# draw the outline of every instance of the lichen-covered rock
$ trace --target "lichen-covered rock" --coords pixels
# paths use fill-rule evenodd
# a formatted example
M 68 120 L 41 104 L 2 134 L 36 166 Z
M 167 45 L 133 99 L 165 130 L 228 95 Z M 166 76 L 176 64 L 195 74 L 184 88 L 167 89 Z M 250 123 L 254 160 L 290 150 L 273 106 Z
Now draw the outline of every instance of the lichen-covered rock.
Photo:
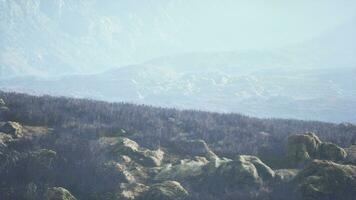
M 278 181 L 287 182 L 288 182 L 294 179 L 297 175 L 299 171 L 298 169 L 277 169 L 279 170 L 275 170 L 275 175 L 277 176 L 275 176 Z
M 48 188 L 44 196 L 44 199 L 47 200 L 76 200 L 76 199 L 67 189 L 60 187 L 51 187 L 53 188 Z
M 289 159 L 293 164 L 302 163 L 307 161 L 315 157 L 316 157 L 318 149 L 321 144 L 321 142 L 319 138 L 313 133 L 307 133 L 305 134 L 300 134 L 292 135 L 288 137 L 287 150 L 287 156 Z
M 165 181 L 165 182 L 152 185 L 150 188 L 139 197 L 139 200 L 180 200 L 185 199 L 188 195 L 188 191 L 183 188 L 179 182 L 173 181 Z
M 335 163 L 331 161 L 319 160 L 313 160 L 308 166 L 299 173 L 295 179 L 298 185 L 298 189 L 301 193 L 304 199 L 311 200 L 334 199 L 353 200 L 356 195 L 356 166 L 350 165 L 343 165 Z
M 338 161 L 343 160 L 346 158 L 347 154 L 345 150 L 334 144 L 330 143 L 322 143 L 319 148 L 318 151 L 319 159 L 329 160 L 334 161 Z
M 174 149 L 179 153 L 186 155 L 197 156 L 201 156 L 205 157 L 209 160 L 215 159 L 218 157 L 217 156 L 209 147 L 204 140 L 195 140 L 182 139 L 178 140 L 175 140 L 173 141 Z
M 146 166 L 156 167 L 161 165 L 164 157 L 164 151 L 163 151 L 160 149 L 155 150 L 151 150 L 145 149 L 146 150 L 141 150 L 137 153 L 139 153 L 138 159 L 139 158 L 142 164 Z
M 151 150 L 143 148 L 142 148 L 134 141 L 127 138 L 121 137 L 103 137 L 99 139 L 99 143 L 98 147 L 95 147 L 95 149 L 103 149 L 106 151 L 110 152 L 114 156 L 119 157 L 123 155 L 127 156 L 133 160 L 134 161 L 147 167 L 155 167 L 160 166 L 162 161 L 164 157 L 164 153 L 161 149 L 155 150 Z
M 101 175 L 102 173 L 102 177 L 107 177 L 108 180 L 112 179 L 112 182 L 111 182 L 114 186 L 114 181 L 117 185 L 120 182 L 127 183 L 131 183 L 135 182 L 135 177 L 131 174 L 129 170 L 127 170 L 125 165 L 119 163 L 114 161 L 109 161 L 105 163 L 104 163 L 101 169 L 100 170 Z
M 13 141 L 13 137 L 11 135 L 4 133 L 0 132 L 0 146 L 6 146 L 7 144 L 8 143 L 12 141 Z
M 46 149 L 41 149 L 31 153 L 31 161 L 35 163 L 38 167 L 40 166 L 44 168 L 52 168 L 54 164 L 55 160 L 57 156 L 57 154 L 55 151 Z
M 179 164 L 174 165 L 170 164 L 165 165 L 159 172 L 155 177 L 155 180 L 161 180 L 159 181 L 168 180 L 181 180 L 186 179 L 192 177 L 196 177 L 202 175 L 204 171 L 203 170 L 204 166 L 208 164 L 210 162 L 204 157 L 196 157 L 193 159 L 187 159 L 181 160 Z
M 299 134 L 288 136 L 287 153 L 288 160 L 292 165 L 303 164 L 314 159 L 321 159 L 326 160 L 339 161 L 343 160 L 348 156 L 345 150 L 335 144 L 322 142 L 320 140 L 314 133 L 309 133 L 305 134 Z
M 10 135 L 15 138 L 18 138 L 23 136 L 23 129 L 22 125 L 16 122 L 12 122 L 10 121 L 8 122 L 7 122 L 0 124 L 0 132 L 2 132 Z
M 226 189 L 237 188 L 245 188 L 252 187 L 252 188 L 261 186 L 264 181 L 268 181 L 272 180 L 275 176 L 275 174 L 273 170 L 265 164 L 258 158 L 254 156 L 245 155 L 241 155 L 236 157 L 233 161 L 228 162 L 224 162 L 214 171 L 210 174 L 205 174 L 206 178 L 204 180 L 205 184 L 209 185 L 208 187 L 214 190 L 223 191 Z
M 132 183 L 130 184 L 124 183 L 120 185 L 120 190 L 117 194 L 116 196 L 121 200 L 133 200 L 138 198 L 142 193 L 146 192 L 149 188 L 149 187 L 143 184 L 137 183 Z

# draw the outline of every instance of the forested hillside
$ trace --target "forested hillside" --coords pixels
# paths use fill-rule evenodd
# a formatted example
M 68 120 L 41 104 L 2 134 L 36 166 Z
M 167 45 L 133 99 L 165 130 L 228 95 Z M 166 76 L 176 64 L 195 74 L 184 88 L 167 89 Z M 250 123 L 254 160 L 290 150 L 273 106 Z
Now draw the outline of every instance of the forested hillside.
M 193 139 L 203 139 L 219 154 L 228 154 L 243 153 L 256 154 L 260 148 L 269 146 L 279 150 L 283 149 L 281 145 L 288 135 L 310 131 L 317 133 L 322 139 L 333 142 L 345 147 L 355 142 L 356 138 L 356 126 L 347 123 L 336 124 L 313 121 L 270 119 L 261 119 L 235 114 L 224 114 L 187 110 L 181 110 L 161 108 L 142 105 L 136 105 L 124 103 L 109 103 L 84 99 L 62 98 L 46 96 L 35 96 L 13 93 L 0 93 L 1 97 L 7 102 L 12 112 L 7 113 L 5 117 L 7 120 L 20 121 L 26 124 L 41 126 L 55 127 L 80 133 L 87 137 L 98 134 L 113 132 L 118 132 L 122 129 L 133 134 L 131 137 L 148 147 L 164 146 L 172 137 L 183 136 Z
M 32 96 L 23 94 L 0 92 L 0 199 L 9 200 L 19 199 L 32 200 L 38 199 L 51 200 L 224 200 L 242 199 L 247 200 L 272 200 L 288 198 L 292 200 L 327 200 L 334 199 L 352 200 L 356 193 L 356 144 L 356 127 L 351 124 L 336 124 L 307 121 L 253 118 L 237 114 L 224 114 L 187 110 L 170 109 L 123 103 L 109 103 L 91 100 L 44 96 Z

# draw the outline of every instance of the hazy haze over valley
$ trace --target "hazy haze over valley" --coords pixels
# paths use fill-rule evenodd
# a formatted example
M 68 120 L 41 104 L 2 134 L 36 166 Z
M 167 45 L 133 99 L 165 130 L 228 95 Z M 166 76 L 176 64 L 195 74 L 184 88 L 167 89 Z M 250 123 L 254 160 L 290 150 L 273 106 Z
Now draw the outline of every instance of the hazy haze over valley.
M 168 107 L 196 109 L 225 112 L 235 112 L 260 117 L 276 117 L 339 122 L 356 122 L 356 90 L 355 86 L 356 76 L 356 3 L 351 1 L 272 1 L 268 2 L 260 1 L 209 1 L 161 0 L 128 1 L 94 0 L 80 1 L 2 0 L 0 4 L 0 90 L 91 98 L 110 101 L 122 101 Z

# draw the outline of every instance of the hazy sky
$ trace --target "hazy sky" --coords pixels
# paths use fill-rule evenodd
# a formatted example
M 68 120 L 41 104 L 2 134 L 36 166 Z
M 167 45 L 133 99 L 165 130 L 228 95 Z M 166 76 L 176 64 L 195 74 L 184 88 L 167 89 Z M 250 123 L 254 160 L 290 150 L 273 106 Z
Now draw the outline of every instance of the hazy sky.
M 311 0 L 286 1 L 284 0 L 262 0 L 258 1 L 236 0 L 227 0 L 223 1 L 211 0 L 181 0 L 179 5 L 173 3 L 174 7 L 168 7 L 167 12 L 172 17 L 177 20 L 175 24 L 180 28 L 178 37 L 184 45 L 194 44 L 194 48 L 200 48 L 208 50 L 231 50 L 243 48 L 263 48 L 276 47 L 299 42 L 317 36 L 327 30 L 335 27 L 356 16 L 356 1 L 348 0 Z M 177 16 L 189 16 L 189 18 L 179 17 Z
M 328 30 L 333 30 L 337 27 L 344 24 L 348 27 L 356 26 L 356 0 L 350 0 L 55 0 L 0 0 L 0 65 L 3 69 L 3 74 L 12 72 L 21 73 L 39 73 L 48 68 L 55 71 L 83 71 L 104 70 L 108 68 L 140 63 L 159 57 L 190 52 L 217 51 L 230 51 L 252 49 L 262 50 L 283 47 L 304 42 L 322 35 Z M 353 42 L 356 37 L 350 37 Z

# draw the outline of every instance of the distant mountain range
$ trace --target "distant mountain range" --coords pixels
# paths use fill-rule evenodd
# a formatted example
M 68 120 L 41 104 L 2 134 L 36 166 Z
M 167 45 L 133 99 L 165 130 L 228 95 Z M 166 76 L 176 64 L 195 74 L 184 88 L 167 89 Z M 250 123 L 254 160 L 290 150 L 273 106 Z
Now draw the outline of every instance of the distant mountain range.
M 319 61 L 312 62 L 308 59 L 294 61 L 292 55 L 281 52 L 206 53 L 188 54 L 175 57 L 167 57 L 158 59 L 139 65 L 125 67 L 108 71 L 103 73 L 90 75 L 76 75 L 47 79 L 35 77 L 26 77 L 0 80 L 0 84 L 4 90 L 21 91 L 36 94 L 49 94 L 91 98 L 112 101 L 121 101 L 169 107 L 185 108 L 226 112 L 238 112 L 254 116 L 292 118 L 341 122 L 342 121 L 356 122 L 355 114 L 356 108 L 356 89 L 354 85 L 356 78 L 356 71 L 355 67 L 335 66 L 318 66 Z
M 131 63 L 136 63 L 169 51 L 173 47 L 177 46 L 172 38 L 168 38 L 163 35 L 159 37 L 161 30 L 170 25 L 178 26 L 178 24 L 170 21 L 166 8 L 170 6 L 171 1 L 145 1 L 137 3 L 126 0 L 115 1 L 107 0 L 91 0 L 81 1 L 55 0 L 51 1 L 39 0 L 6 0 L 0 2 L 0 76 L 37 75 L 43 76 L 78 73 L 91 73 Z M 157 41 L 148 32 L 159 38 L 160 45 L 157 47 Z M 158 21 L 163 26 L 156 26 Z

